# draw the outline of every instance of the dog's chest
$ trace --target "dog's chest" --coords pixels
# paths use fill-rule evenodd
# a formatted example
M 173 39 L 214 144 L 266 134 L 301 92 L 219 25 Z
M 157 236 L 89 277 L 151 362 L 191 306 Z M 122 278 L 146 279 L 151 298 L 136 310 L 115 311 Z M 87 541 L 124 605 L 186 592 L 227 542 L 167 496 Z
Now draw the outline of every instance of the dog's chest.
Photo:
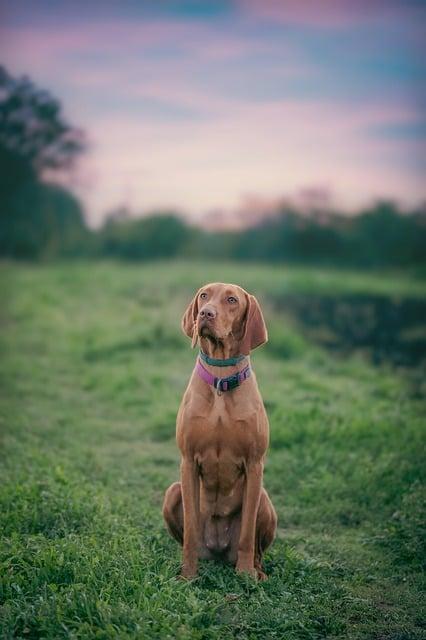
M 206 451 L 215 451 L 220 458 L 220 452 L 229 451 L 233 458 L 246 458 L 250 448 L 256 445 L 257 440 L 264 440 L 264 435 L 267 428 L 266 416 L 262 407 L 249 403 L 245 406 L 240 407 L 236 410 L 223 400 L 209 405 L 187 403 L 178 421 L 178 442 L 181 449 L 190 449 L 193 453 L 203 456 Z
M 231 492 L 237 481 L 244 472 L 244 463 L 242 457 L 225 448 L 223 449 L 211 447 L 195 454 L 195 459 L 203 485 L 207 491 L 215 490 L 219 489 L 224 494 Z
M 269 430 L 268 423 L 262 400 L 256 388 L 252 386 L 253 381 L 246 381 L 246 386 L 218 396 L 216 393 L 206 394 L 203 385 L 199 390 L 196 378 L 185 394 L 177 418 L 177 442 L 182 454 L 191 457 L 202 455 L 207 451 L 213 450 L 217 452 L 228 451 L 234 459 L 239 460 L 257 457 L 265 452 L 267 447 Z

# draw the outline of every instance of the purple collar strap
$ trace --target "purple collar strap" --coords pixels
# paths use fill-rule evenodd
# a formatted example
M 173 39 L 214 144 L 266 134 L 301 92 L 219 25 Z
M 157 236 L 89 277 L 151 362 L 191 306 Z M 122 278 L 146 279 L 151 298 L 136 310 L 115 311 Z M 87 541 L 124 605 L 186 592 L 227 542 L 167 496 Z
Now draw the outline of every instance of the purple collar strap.
M 219 395 L 223 392 L 231 390 L 241 385 L 251 374 L 250 366 L 248 365 L 242 370 L 230 376 L 221 378 L 216 377 L 209 372 L 201 363 L 200 359 L 197 359 L 196 368 L 197 374 L 208 384 L 214 387 Z

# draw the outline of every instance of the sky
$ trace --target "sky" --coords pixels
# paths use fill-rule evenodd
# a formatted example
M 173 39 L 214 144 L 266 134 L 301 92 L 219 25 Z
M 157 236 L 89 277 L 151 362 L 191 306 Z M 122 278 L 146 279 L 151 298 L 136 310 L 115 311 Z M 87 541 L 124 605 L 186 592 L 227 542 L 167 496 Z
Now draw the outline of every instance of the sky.
M 26 74 L 61 100 L 68 121 L 84 129 L 90 144 L 73 175 L 73 187 L 82 199 L 89 221 L 97 226 L 109 211 L 124 205 L 137 213 L 171 209 L 186 213 L 195 221 L 229 220 L 246 210 L 272 207 L 283 198 L 302 198 L 315 193 L 348 213 L 381 197 L 395 198 L 402 206 L 413 206 L 426 199 L 426 0 L 169 0 L 74 1 L 41 0 L 0 1 L 0 60 L 12 75 Z

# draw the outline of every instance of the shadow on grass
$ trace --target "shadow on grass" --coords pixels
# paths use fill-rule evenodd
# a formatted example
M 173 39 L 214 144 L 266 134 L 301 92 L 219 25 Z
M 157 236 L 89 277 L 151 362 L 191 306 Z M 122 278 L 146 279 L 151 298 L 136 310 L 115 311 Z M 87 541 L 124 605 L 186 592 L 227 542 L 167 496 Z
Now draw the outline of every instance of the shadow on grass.
M 274 299 L 276 308 L 294 318 L 307 338 L 330 350 L 348 353 L 357 350 L 367 351 L 375 365 L 389 361 L 392 365 L 413 367 L 426 361 L 426 299 L 420 298 L 359 294 L 343 295 L 294 294 Z

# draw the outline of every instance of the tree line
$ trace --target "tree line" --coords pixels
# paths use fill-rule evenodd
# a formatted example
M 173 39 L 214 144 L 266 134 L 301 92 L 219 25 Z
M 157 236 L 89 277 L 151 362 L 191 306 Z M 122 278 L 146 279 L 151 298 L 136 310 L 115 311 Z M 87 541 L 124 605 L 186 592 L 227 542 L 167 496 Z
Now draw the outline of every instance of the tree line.
M 264 219 L 254 226 L 236 231 L 208 231 L 187 224 L 184 219 L 172 214 L 160 214 L 134 219 L 120 220 L 109 220 L 96 234 L 96 255 L 129 260 L 148 260 L 156 258 L 185 257 L 223 259 L 247 261 L 300 263 L 323 265 L 338 265 L 369 268 L 374 267 L 425 265 L 426 259 L 426 210 L 422 209 L 402 213 L 393 202 L 382 201 L 356 215 L 347 216 L 333 212 L 302 212 L 285 205 L 273 215 Z
M 48 180 L 49 176 L 68 171 L 85 149 L 87 144 L 83 132 L 69 124 L 63 116 L 61 104 L 49 92 L 38 88 L 28 77 L 14 78 L 0 66 L 0 258 L 39 260 L 84 256 L 95 258 L 105 257 L 126 260 L 147 260 L 183 257 L 370 267 L 425 265 L 426 258 L 426 206 L 410 211 L 401 211 L 395 203 L 384 200 L 354 215 L 346 216 L 335 211 L 300 211 L 295 207 L 283 204 L 273 215 L 269 215 L 250 227 L 233 231 L 209 231 L 189 224 L 175 212 L 156 212 L 151 215 L 136 218 L 122 215 L 110 215 L 99 230 L 90 230 L 86 224 L 81 204 L 70 191 Z

